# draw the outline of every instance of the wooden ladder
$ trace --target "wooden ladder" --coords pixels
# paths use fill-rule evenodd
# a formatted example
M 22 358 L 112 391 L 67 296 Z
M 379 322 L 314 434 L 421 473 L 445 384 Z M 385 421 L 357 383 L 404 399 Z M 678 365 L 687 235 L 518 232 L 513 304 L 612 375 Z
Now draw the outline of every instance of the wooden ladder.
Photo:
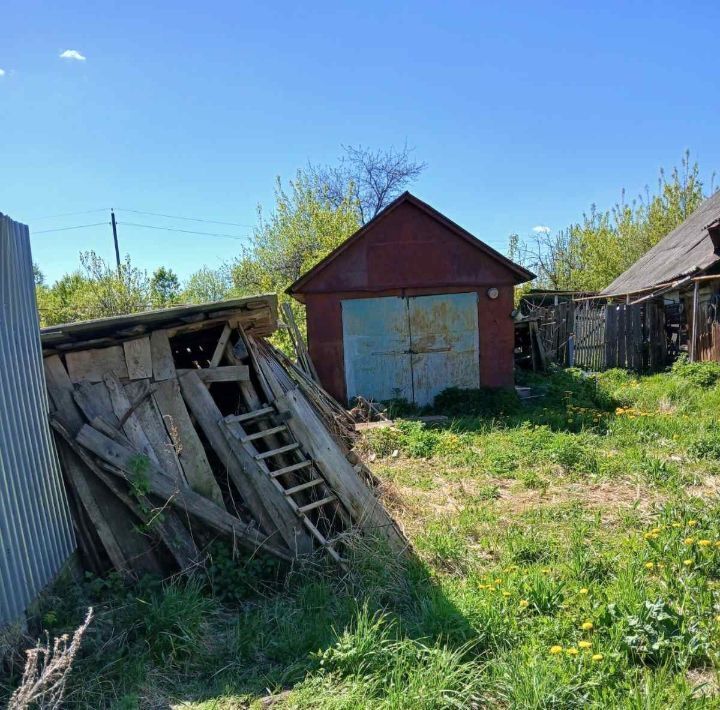
M 236 415 L 226 416 L 223 421 L 228 430 L 243 446 L 262 472 L 269 477 L 273 484 L 282 494 L 284 499 L 329 556 L 345 569 L 347 562 L 334 547 L 342 538 L 342 533 L 332 539 L 328 539 L 309 518 L 307 513 L 334 504 L 342 505 L 336 495 L 331 492 L 318 499 L 303 503 L 294 499 L 300 493 L 307 493 L 323 485 L 329 490 L 326 481 L 319 473 L 312 459 L 307 456 L 289 428 L 284 424 L 276 424 L 284 418 L 273 405 L 266 405 L 256 410 Z M 273 436 L 289 442 L 262 452 L 257 449 L 254 442 Z M 282 482 L 288 480 L 289 475 L 297 472 L 305 472 L 309 474 L 309 480 L 286 487 Z M 250 434 L 246 432 L 245 425 L 249 424 L 253 425 L 271 419 L 272 426 Z M 275 468 L 279 458 L 291 453 L 300 460 Z

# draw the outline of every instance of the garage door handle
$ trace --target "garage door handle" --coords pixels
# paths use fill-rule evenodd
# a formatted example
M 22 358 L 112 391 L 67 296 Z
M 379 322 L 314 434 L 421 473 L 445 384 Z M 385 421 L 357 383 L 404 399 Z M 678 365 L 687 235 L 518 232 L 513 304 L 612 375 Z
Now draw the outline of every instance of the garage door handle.
M 450 347 L 445 347 L 443 348 L 433 348 L 421 350 L 414 350 L 412 349 L 407 352 L 413 354 L 423 354 L 434 353 L 449 352 L 453 349 Z

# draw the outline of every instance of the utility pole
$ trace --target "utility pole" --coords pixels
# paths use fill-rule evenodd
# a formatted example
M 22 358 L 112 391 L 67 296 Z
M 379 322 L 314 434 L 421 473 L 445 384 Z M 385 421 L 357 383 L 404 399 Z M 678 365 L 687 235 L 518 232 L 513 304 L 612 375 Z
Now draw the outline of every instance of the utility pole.
M 119 249 L 117 233 L 117 228 L 115 215 L 113 210 L 111 207 L 111 222 L 113 234 L 114 243 L 116 259 L 116 263 L 118 274 L 119 276 L 121 271 L 121 266 Z

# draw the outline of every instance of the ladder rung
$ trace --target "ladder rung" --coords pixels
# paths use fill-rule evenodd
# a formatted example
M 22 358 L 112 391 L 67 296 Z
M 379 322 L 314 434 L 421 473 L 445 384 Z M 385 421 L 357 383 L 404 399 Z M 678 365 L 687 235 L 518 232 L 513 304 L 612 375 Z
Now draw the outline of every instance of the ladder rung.
M 298 449 L 300 446 L 300 444 L 296 442 L 281 447 L 254 455 L 256 460 L 261 460 Z
M 336 496 L 332 495 L 327 497 L 313 502 L 304 506 L 298 508 L 298 512 L 304 513 L 322 506 L 336 500 Z
M 241 441 L 244 443 L 252 441 L 278 433 L 287 430 L 287 428 L 284 424 L 258 432 L 241 437 Z
M 225 421 L 229 423 L 238 422 L 242 422 L 261 417 L 266 416 L 275 412 L 274 407 L 269 406 L 257 410 L 237 415 L 232 415 L 225 417 Z
M 270 474 L 272 478 L 276 478 L 284 474 L 304 468 L 312 465 L 312 461 L 308 460 L 287 466 L 272 472 Z
M 311 488 L 320 484 L 324 482 L 324 479 L 318 478 L 305 483 L 303 483 L 284 490 L 284 495 L 288 496 L 293 495 L 298 492 Z

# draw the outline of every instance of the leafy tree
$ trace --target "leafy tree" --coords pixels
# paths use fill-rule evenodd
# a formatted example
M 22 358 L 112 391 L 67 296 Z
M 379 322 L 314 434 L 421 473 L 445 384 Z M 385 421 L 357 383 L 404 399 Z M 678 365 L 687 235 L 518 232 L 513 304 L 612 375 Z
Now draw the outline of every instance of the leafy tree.
M 51 286 L 39 284 L 36 289 L 41 325 L 50 325 L 137 312 L 145 310 L 150 306 L 150 282 L 146 272 L 133 266 L 127 255 L 119 270 L 109 265 L 92 250 L 80 254 L 80 268 L 75 272 L 65 275 Z
M 182 292 L 181 300 L 190 303 L 204 303 L 224 300 L 232 296 L 232 281 L 228 266 L 224 265 L 218 269 L 214 269 L 204 266 L 192 275 L 186 283 Z
M 689 154 L 685 153 L 680 169 L 674 168 L 668 177 L 661 169 L 656 193 L 651 194 L 649 190 L 630 203 L 625 202 L 624 191 L 621 201 L 610 210 L 601 213 L 594 204 L 580 222 L 554 234 L 541 232 L 526 240 L 522 240 L 516 235 L 511 235 L 510 246 L 511 257 L 521 262 L 539 276 L 533 286 L 553 289 L 598 291 L 604 288 L 668 233 L 686 219 L 699 205 L 705 197 L 697 163 L 690 164 Z
M 178 277 L 172 269 L 160 266 L 153 274 L 150 280 L 150 297 L 151 303 L 154 308 L 162 308 L 171 306 L 179 302 L 180 298 L 180 283 Z
M 344 153 L 336 166 L 310 167 L 310 174 L 319 198 L 329 201 L 336 209 L 340 209 L 349 197 L 353 198 L 360 222 L 364 224 L 375 216 L 407 187 L 417 179 L 427 166 L 424 162 L 415 161 L 412 156 L 413 150 L 405 144 L 401 149 L 390 148 L 373 150 L 362 146 L 343 146 Z

